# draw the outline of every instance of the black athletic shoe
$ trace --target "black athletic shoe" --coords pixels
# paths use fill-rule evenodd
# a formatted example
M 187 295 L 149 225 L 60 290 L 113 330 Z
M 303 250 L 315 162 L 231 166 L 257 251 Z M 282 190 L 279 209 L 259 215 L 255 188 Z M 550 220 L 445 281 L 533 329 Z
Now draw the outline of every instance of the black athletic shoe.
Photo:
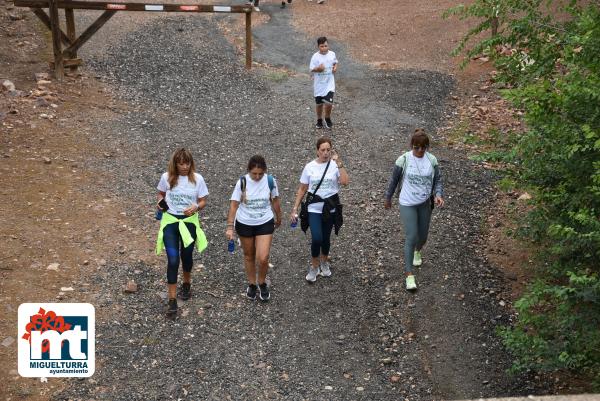
M 257 290 L 257 286 L 254 284 L 249 284 L 246 291 L 246 296 L 251 300 L 256 300 Z
M 191 297 L 191 283 L 183 283 L 180 292 L 179 297 L 183 300 L 189 300 Z
M 330 118 L 325 118 L 325 122 L 324 127 L 330 129 L 333 127 L 333 124 Z
M 287 3 L 290 4 L 292 3 L 292 0 L 287 0 Z
M 259 285 L 260 293 L 259 291 L 259 296 L 262 302 L 263 301 L 267 302 L 270 298 L 270 294 L 268 286 L 266 283 L 264 283 Z
M 316 124 L 315 127 L 317 129 L 322 129 L 324 128 L 323 121 L 322 119 L 318 119 Z
M 177 299 L 173 298 L 174 299 L 169 299 L 168 303 L 167 316 L 168 317 L 173 318 L 177 315 L 178 307 L 177 303 Z
M 282 1 L 281 4 L 280 8 L 284 9 L 286 6 L 286 5 L 285 1 Z

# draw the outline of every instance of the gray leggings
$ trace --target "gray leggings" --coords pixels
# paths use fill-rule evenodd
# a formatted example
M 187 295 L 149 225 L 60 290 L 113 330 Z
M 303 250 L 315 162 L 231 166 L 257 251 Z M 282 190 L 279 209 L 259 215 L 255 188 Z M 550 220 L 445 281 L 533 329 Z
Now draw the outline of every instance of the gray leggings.
M 412 272 L 413 260 L 415 249 L 420 251 L 426 242 L 428 234 L 432 211 L 429 199 L 420 205 L 408 206 L 400 205 L 400 212 L 404 227 L 406 237 L 404 251 L 404 266 L 405 272 Z

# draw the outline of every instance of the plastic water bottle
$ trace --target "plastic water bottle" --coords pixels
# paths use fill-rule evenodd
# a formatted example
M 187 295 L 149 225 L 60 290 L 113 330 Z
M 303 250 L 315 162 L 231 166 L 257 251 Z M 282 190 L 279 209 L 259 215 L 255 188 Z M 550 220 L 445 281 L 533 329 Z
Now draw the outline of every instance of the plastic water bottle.
M 162 218 L 162 214 L 163 214 L 162 210 L 157 210 L 155 214 L 155 219 L 157 220 L 161 220 Z
M 295 220 L 292 221 L 290 225 L 291 228 L 294 229 L 297 227 L 298 221 L 298 215 L 295 215 Z
M 233 239 L 232 239 L 228 241 L 228 252 L 231 254 L 233 254 L 235 249 L 235 243 Z

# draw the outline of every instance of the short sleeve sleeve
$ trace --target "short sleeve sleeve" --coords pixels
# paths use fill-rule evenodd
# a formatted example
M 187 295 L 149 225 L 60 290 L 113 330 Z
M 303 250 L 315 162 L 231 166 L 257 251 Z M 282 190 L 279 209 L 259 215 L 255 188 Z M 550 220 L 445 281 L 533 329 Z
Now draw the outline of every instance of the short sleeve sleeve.
M 300 179 L 300 183 L 308 185 L 310 182 L 310 176 L 308 172 L 308 166 L 305 166 L 302 172 Z
M 164 173 L 161 177 L 157 186 L 157 189 L 161 192 L 167 192 L 169 188 L 169 185 L 167 179 L 167 173 Z
M 233 201 L 241 202 L 241 196 L 242 196 L 240 180 L 238 179 L 235 186 L 232 194 L 230 200 L 235 200 Z
M 203 177 L 199 176 L 197 178 L 197 185 L 196 189 L 197 193 L 197 198 L 203 198 L 207 196 L 209 194 L 207 186 Z

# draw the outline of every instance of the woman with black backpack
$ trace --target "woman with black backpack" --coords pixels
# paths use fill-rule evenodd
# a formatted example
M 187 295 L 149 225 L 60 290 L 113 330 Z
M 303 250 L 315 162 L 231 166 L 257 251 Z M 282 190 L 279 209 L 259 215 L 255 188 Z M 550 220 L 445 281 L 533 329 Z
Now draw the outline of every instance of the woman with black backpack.
M 274 230 L 281 225 L 281 209 L 277 184 L 273 176 L 266 174 L 267 166 L 264 157 L 256 155 L 250 158 L 247 168 L 248 173 L 239 179 L 233 191 L 227 220 L 226 237 L 231 242 L 234 237 L 234 227 L 240 240 L 244 255 L 244 265 L 248 282 L 245 296 L 254 301 L 257 296 L 263 301 L 269 301 L 270 293 L 266 280 L 267 273 L 269 266 L 269 256 Z M 257 263 L 258 265 L 258 283 L 257 280 Z
M 300 178 L 300 184 L 298 188 L 294 205 L 291 214 L 291 223 L 296 223 L 299 217 L 303 231 L 310 227 L 312 240 L 311 245 L 311 260 L 306 277 L 307 282 L 315 282 L 318 275 L 325 277 L 331 276 L 330 264 L 328 260 L 331 231 L 335 227 L 336 235 L 342 222 L 342 206 L 339 199 L 339 185 L 347 185 L 349 181 L 348 174 L 340 157 L 332 148 L 331 138 L 322 137 L 316 142 L 317 158 L 305 165 Z M 307 199 L 302 202 L 306 193 Z

